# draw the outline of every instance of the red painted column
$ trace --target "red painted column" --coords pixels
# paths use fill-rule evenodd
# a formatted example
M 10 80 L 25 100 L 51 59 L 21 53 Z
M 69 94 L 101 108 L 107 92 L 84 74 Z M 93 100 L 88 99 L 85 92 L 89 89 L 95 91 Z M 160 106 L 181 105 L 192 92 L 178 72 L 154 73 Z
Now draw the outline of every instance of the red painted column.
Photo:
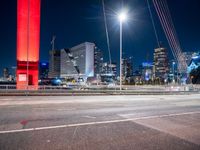
M 39 52 L 40 30 L 40 0 L 17 0 L 17 89 L 38 89 L 38 73 Z

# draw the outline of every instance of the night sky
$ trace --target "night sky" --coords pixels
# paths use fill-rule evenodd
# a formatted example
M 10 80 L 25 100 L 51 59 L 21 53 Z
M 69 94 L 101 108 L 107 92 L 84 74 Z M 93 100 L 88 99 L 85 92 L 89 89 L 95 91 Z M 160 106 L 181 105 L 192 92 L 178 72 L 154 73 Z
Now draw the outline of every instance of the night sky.
M 69 48 L 86 41 L 95 43 L 103 52 L 105 60 L 108 61 L 108 55 L 102 8 L 102 4 L 101 0 L 41 0 L 41 28 L 40 51 L 40 61 L 48 61 L 48 51 L 52 48 L 50 43 L 53 35 L 56 35 L 55 45 L 56 49 Z M 121 0 L 105 0 L 107 18 L 108 22 L 108 28 L 110 39 L 110 43 L 112 59 L 115 62 L 119 62 L 119 23 L 115 14 L 121 9 L 122 4 L 128 8 L 130 20 L 123 26 L 124 40 L 123 47 L 124 57 L 132 56 L 133 58 L 135 68 L 144 61 L 148 60 L 152 62 L 153 55 L 153 51 L 157 44 L 154 33 L 147 5 L 146 0 Z M 200 0 L 167 0 L 175 26 L 183 51 L 196 51 L 200 50 Z M 0 25 L 0 45 L 1 49 L 0 62 L 0 71 L 1 75 L 4 67 L 16 66 L 16 8 L 17 0 L 1 0 L 0 5 L 0 16 L 1 20 Z M 172 55 L 155 11 L 153 7 L 153 13 L 160 40 L 169 50 L 170 56 L 172 59 Z

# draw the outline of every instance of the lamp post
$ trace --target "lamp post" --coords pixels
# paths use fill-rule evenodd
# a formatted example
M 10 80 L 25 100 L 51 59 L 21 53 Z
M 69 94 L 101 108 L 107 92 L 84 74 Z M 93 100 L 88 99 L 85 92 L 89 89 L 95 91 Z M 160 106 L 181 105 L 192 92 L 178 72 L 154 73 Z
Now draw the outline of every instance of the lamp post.
M 123 34 L 122 29 L 124 20 L 125 22 L 127 18 L 126 12 L 124 11 L 122 11 L 118 16 L 120 24 L 120 92 L 122 89 L 122 49 L 123 39 L 122 38 Z

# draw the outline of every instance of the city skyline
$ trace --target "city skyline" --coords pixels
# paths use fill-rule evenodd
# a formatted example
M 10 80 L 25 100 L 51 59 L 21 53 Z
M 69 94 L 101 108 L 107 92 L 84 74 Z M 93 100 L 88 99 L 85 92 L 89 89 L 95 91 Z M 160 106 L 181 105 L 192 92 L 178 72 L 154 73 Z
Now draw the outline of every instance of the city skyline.
M 60 1 L 59 2 L 53 1 L 42 0 L 41 23 L 40 60 L 48 61 L 48 52 L 51 48 L 50 42 L 53 35 L 56 35 L 55 48 L 60 49 L 70 47 L 81 43 L 85 41 L 94 42 L 99 48 L 103 50 L 105 60 L 108 60 L 108 56 L 102 9 L 101 0 L 95 1 L 90 0 L 82 2 L 77 0 L 72 2 Z M 123 51 L 126 56 L 132 56 L 136 67 L 137 66 L 146 60 L 146 56 L 149 55 L 149 59 L 153 61 L 153 52 L 157 45 L 148 10 L 148 7 L 145 0 L 141 1 L 137 0 L 133 1 L 129 0 L 124 0 L 123 4 L 128 7 L 131 18 L 128 23 L 124 27 L 124 46 Z M 198 0 L 192 0 L 193 4 L 187 0 L 183 0 L 181 5 L 177 5 L 181 2 L 177 0 L 173 1 L 171 0 L 167 0 L 175 26 L 183 51 L 192 51 L 199 50 L 198 35 L 200 32 L 199 26 L 200 22 L 199 16 L 194 14 L 200 13 L 200 10 L 197 9 L 199 3 Z M 0 14 L 3 21 L 0 26 L 2 35 L 1 37 L 2 53 L 0 61 L 1 65 L 0 70 L 6 67 L 10 67 L 16 65 L 16 2 L 14 1 L 9 2 L 5 0 L 1 2 L 3 7 Z M 108 21 L 108 28 L 111 44 L 111 54 L 113 62 L 119 62 L 119 24 L 114 12 L 119 11 L 123 1 L 114 2 L 113 0 L 105 0 L 106 8 L 106 13 Z M 154 9 L 153 7 L 153 13 L 160 41 L 162 41 L 167 48 L 172 59 L 171 52 Z M 187 7 L 188 11 L 184 11 Z

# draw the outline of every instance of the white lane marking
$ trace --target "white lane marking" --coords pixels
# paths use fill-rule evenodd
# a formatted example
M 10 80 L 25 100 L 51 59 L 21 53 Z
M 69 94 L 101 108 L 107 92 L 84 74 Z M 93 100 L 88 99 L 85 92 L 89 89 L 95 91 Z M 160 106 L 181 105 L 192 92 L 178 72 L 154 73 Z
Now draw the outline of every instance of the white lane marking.
M 126 122 L 140 120 L 150 119 L 159 118 L 175 116 L 187 115 L 196 114 L 200 114 L 200 111 L 195 111 L 197 112 L 192 112 L 180 113 L 172 114 L 160 115 L 150 116 L 134 118 L 124 119 L 115 120 L 105 121 L 94 122 L 82 123 L 73 124 L 63 125 L 42 127 L 32 128 L 24 129 L 14 130 L 0 131 L 0 134 L 11 133 L 24 132 L 33 131 L 46 130 L 51 129 L 66 128 L 70 127 L 85 126 L 92 125 L 107 124 L 123 122 Z
M 0 131 L 0 134 L 7 133 L 12 133 L 21 132 L 32 131 L 45 130 L 50 129 L 65 128 L 70 127 L 85 126 L 91 125 L 106 124 L 111 123 L 124 122 L 131 121 L 134 119 L 124 119 L 120 120 L 114 120 L 110 121 L 94 122 L 82 123 L 74 124 L 62 125 L 54 126 L 44 127 L 32 128 L 26 129 L 12 130 L 4 131 Z
M 0 101 L 4 101 L 13 100 L 10 98 L 2 98 L 4 99 L 0 99 Z
M 95 119 L 97 117 L 93 116 L 82 116 L 85 118 Z
M 200 112 L 200 111 L 196 111 L 194 112 L 190 112 L 180 113 L 170 114 L 160 115 L 148 116 L 133 118 L 133 121 L 138 120 L 150 119 L 159 118 L 168 117 L 175 116 L 188 115 L 195 114 L 199 114 Z M 128 116 L 133 115 L 135 114 L 119 114 L 119 116 L 126 118 L 128 118 Z

